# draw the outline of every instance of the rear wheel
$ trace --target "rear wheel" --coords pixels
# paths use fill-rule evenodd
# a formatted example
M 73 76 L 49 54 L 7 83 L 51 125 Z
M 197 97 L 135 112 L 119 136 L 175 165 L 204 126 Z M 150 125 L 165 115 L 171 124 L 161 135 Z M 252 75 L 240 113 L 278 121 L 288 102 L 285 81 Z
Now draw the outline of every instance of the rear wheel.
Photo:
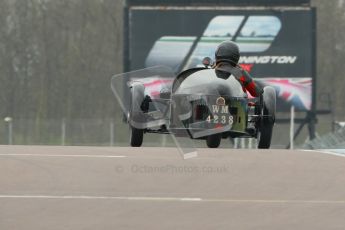
M 268 125 L 260 128 L 258 136 L 258 148 L 261 149 L 268 149 L 270 148 L 272 135 L 273 129 L 273 125 Z
M 139 147 L 143 144 L 144 129 L 139 129 L 139 127 L 133 127 L 133 123 L 136 122 L 136 124 L 140 124 L 142 122 L 140 118 L 142 114 L 142 105 L 145 98 L 145 93 L 144 95 L 145 86 L 140 83 L 136 82 L 134 83 L 133 83 L 131 87 L 130 104 L 130 108 L 128 116 L 128 120 L 130 136 L 130 145 L 133 147 Z
M 261 149 L 266 149 L 270 148 L 273 130 L 273 127 L 275 122 L 276 100 L 276 93 L 274 88 L 268 86 L 264 88 L 264 92 L 262 96 L 262 108 L 261 115 L 262 115 L 260 123 L 258 129 L 258 134 L 257 138 L 258 142 L 258 148 Z
M 208 147 L 211 148 L 218 148 L 220 146 L 221 140 L 221 134 L 212 134 L 214 135 L 207 136 L 206 142 Z
M 130 145 L 133 147 L 139 147 L 141 146 L 143 142 L 144 130 L 142 129 L 138 129 L 130 126 Z

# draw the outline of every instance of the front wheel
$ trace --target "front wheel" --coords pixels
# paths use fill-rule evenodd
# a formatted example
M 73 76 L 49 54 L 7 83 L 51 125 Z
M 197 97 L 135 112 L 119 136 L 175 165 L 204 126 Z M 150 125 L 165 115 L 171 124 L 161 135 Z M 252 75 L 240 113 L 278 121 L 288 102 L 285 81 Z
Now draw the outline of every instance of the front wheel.
M 141 147 L 141 146 L 143 142 L 144 131 L 143 129 L 139 129 L 132 127 L 130 127 L 130 145 L 133 147 Z
M 222 138 L 221 134 L 212 134 L 214 135 L 207 136 L 206 142 L 208 147 L 211 148 L 218 148 L 220 146 L 221 140 L 221 136 Z

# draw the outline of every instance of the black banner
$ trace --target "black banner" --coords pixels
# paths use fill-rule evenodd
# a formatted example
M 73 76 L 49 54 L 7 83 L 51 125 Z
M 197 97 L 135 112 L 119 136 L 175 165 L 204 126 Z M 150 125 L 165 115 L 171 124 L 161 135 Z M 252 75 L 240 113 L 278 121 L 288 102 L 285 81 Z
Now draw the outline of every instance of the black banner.
M 288 6 L 309 5 L 311 0 L 211 0 L 213 1 L 207 0 L 127 0 L 127 4 L 130 6 L 169 6 L 178 5 L 183 6 L 192 5 L 196 6 L 199 5 L 226 6 L 224 5 L 231 6 L 249 6 L 247 5 L 254 6 Z
M 178 8 L 169 10 L 165 9 L 134 8 L 130 9 L 129 52 L 130 70 L 140 69 L 157 65 L 169 66 L 177 73 L 183 70 L 199 66 L 204 56 L 214 57 L 214 53 L 218 44 L 225 40 L 232 40 L 239 45 L 241 53 L 240 63 L 256 80 L 258 84 L 274 86 L 278 93 L 280 108 L 286 110 L 291 104 L 300 110 L 310 110 L 312 106 L 313 61 L 312 46 L 314 41 L 313 32 L 313 17 L 311 8 L 278 10 L 214 10 L 208 9 L 198 10 Z

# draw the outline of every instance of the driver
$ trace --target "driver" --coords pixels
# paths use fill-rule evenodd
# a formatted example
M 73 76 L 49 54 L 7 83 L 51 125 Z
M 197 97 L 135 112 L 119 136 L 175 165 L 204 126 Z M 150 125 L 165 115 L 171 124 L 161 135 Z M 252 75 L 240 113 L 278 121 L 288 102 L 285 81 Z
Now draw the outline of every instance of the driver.
M 263 89 L 257 85 L 247 71 L 243 70 L 238 64 L 240 57 L 239 48 L 237 44 L 231 41 L 225 41 L 218 45 L 217 49 L 215 53 L 215 58 L 216 62 L 214 67 L 217 72 L 221 74 L 227 74 L 227 77 L 229 76 L 228 74 L 232 74 L 241 84 L 244 92 L 248 91 L 253 97 L 259 97 L 263 93 Z

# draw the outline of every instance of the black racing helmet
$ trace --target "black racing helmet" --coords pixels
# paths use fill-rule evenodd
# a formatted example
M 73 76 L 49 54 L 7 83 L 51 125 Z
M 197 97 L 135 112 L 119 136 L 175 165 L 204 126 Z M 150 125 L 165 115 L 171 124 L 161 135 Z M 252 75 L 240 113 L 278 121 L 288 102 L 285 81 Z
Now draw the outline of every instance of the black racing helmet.
M 222 62 L 226 62 L 231 64 L 235 67 L 238 63 L 240 58 L 239 48 L 237 44 L 231 41 L 225 41 L 221 43 L 220 43 L 217 48 L 215 54 L 216 63 Z

